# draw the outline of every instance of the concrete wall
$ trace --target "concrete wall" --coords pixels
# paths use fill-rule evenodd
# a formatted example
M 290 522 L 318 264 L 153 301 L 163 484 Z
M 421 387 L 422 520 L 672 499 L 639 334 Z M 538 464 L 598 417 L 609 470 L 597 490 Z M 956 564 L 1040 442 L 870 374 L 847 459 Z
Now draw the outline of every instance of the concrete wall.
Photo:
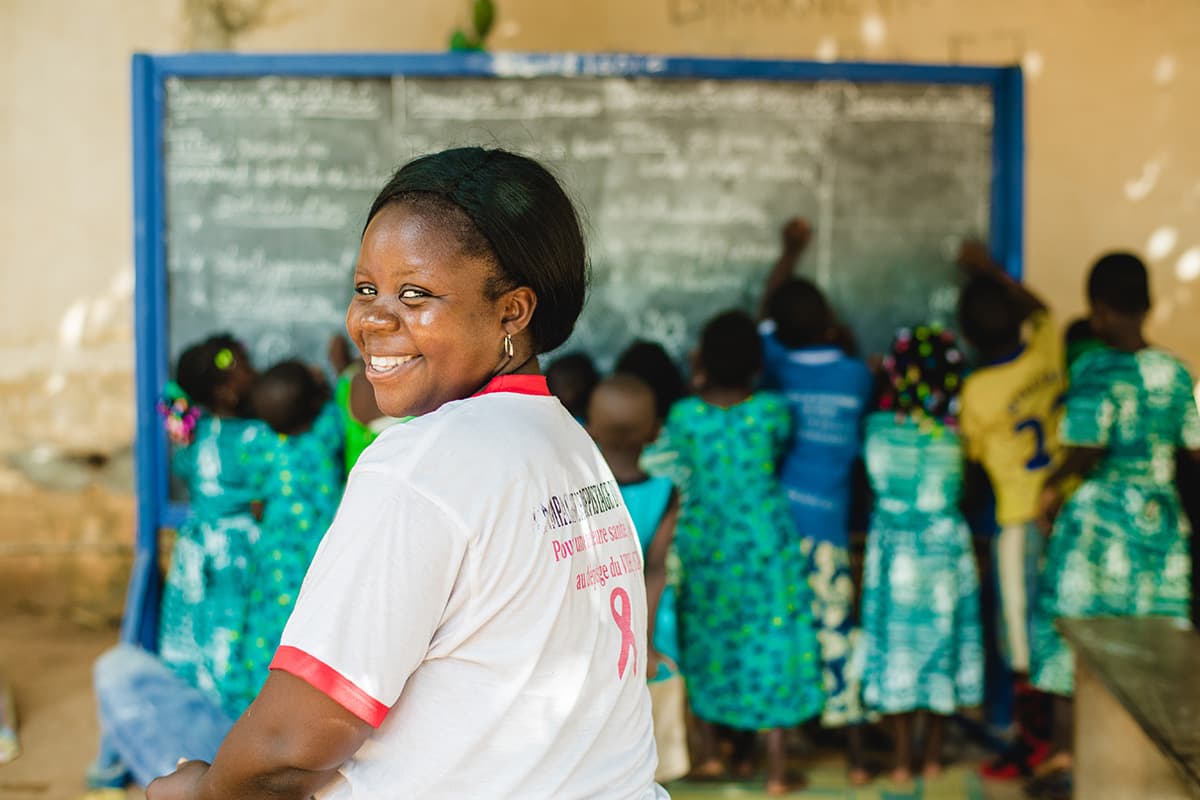
M 0 0 L 0 283 L 5 313 L 0 316 L 0 610 L 15 604 L 100 618 L 118 613 L 132 527 L 128 448 L 132 438 L 132 275 L 128 59 L 131 52 L 227 48 L 251 51 L 374 50 L 440 50 L 467 14 L 467 0 Z M 1025 64 L 1028 85 L 1027 278 L 1065 318 L 1082 309 L 1082 278 L 1090 261 L 1106 248 L 1134 248 L 1149 256 L 1158 303 L 1150 330 L 1153 339 L 1200 365 L 1200 47 L 1200 4 L 1194 0 L 605 0 L 498 0 L 499 18 L 491 49 L 601 51 L 800 58 Z

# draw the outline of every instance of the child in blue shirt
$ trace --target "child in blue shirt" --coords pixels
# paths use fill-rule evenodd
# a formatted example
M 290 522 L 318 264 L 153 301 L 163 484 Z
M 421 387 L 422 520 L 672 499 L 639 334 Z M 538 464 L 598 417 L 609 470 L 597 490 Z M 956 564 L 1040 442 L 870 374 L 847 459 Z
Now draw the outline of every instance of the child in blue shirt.
M 768 279 L 761 326 L 764 358 L 763 387 L 783 393 L 793 415 L 794 431 L 779 474 L 801 542 L 814 599 L 814 614 L 819 626 L 826 696 L 822 725 L 829 728 L 847 727 L 852 783 L 863 784 L 870 778 L 862 765 L 858 724 L 864 720 L 858 683 L 847 674 L 846 665 L 856 637 L 853 622 L 854 589 L 850 575 L 848 522 L 851 487 L 851 471 L 862 447 L 862 423 L 872 389 L 872 376 L 866 364 L 847 355 L 836 343 L 839 325 L 820 288 L 809 281 L 791 275 L 812 234 L 807 222 L 797 217 L 783 228 L 783 251 Z
M 663 476 L 651 477 L 638 464 L 642 452 L 656 437 L 661 426 L 652 389 L 638 377 L 620 373 L 599 383 L 591 393 L 587 409 L 588 429 L 618 482 L 623 500 L 633 520 L 644 557 L 648 613 L 648 637 L 652 650 L 647 662 L 659 763 L 654 779 L 662 783 L 682 778 L 690 769 L 682 694 L 656 692 L 654 686 L 678 675 L 679 644 L 675 612 L 675 588 L 668 583 L 667 564 L 679 511 L 679 498 L 671 479 Z

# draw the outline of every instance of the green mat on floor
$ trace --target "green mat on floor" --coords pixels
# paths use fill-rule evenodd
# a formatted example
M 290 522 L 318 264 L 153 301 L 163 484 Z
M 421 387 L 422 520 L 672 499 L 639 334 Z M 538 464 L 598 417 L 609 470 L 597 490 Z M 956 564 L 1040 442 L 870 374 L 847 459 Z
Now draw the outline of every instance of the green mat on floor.
M 984 800 L 983 784 L 973 770 L 965 766 L 949 768 L 940 778 L 930 781 L 919 779 L 906 786 L 893 783 L 885 778 L 878 779 L 867 787 L 852 787 L 848 784 L 844 767 L 840 765 L 822 766 L 810 766 L 805 773 L 809 783 L 806 789 L 786 796 L 800 800 L 815 798 L 845 800 Z M 761 780 L 756 782 L 739 783 L 697 782 L 676 782 L 666 786 L 673 800 L 715 800 L 719 798 L 735 798 L 743 800 L 755 800 L 766 797 Z

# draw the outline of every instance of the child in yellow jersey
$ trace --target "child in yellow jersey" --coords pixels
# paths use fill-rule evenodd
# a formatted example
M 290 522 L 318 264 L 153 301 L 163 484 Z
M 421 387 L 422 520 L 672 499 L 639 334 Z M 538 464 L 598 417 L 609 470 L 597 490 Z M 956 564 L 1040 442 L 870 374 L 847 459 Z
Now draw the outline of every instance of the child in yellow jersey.
M 1036 524 L 1039 517 L 1039 498 L 1047 475 L 1058 460 L 1057 424 L 1062 395 L 1065 390 L 1064 357 L 1060 336 L 1044 303 L 1003 271 L 979 243 L 965 243 L 959 261 L 972 277 L 961 293 L 959 308 L 960 329 L 981 357 L 982 365 L 963 382 L 960 425 L 968 457 L 983 464 L 996 495 L 996 517 L 1000 530 L 996 550 L 1004 633 L 1002 644 L 1012 670 L 1024 679 L 1029 671 L 1028 615 L 1036 585 L 1041 536 Z

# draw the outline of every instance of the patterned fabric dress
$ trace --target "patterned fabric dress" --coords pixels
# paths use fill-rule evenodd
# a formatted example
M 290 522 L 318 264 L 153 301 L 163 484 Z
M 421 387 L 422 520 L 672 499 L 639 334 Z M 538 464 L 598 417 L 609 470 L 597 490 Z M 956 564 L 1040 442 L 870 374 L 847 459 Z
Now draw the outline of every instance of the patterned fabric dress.
M 958 436 L 948 428 L 924 429 L 922 423 L 890 413 L 877 413 L 868 417 L 866 435 L 866 467 L 877 498 L 867 544 L 862 605 L 862 635 L 854 658 L 862 676 L 865 705 L 887 715 L 926 709 L 943 715 L 982 702 L 984 657 L 979 606 L 979 582 L 970 533 L 958 507 L 963 475 L 962 449 Z
M 343 437 L 340 410 L 332 402 L 325 407 L 308 432 L 291 437 L 269 431 L 244 453 L 248 465 L 258 473 L 265 505 L 260 535 L 253 549 L 249 577 L 248 604 L 244 631 L 239 641 L 237 671 L 224 707 L 235 718 L 256 696 L 268 674 L 268 670 L 310 562 L 335 513 L 341 498 L 344 479 L 342 456 Z
M 198 420 L 193 443 L 175 452 L 172 468 L 187 486 L 191 513 L 178 532 L 164 586 L 160 613 L 159 654 L 165 664 L 182 678 L 208 695 L 222 705 L 227 692 L 235 644 L 245 624 L 249 554 L 260 533 L 249 503 L 261 496 L 253 474 L 246 467 L 245 454 L 271 432 L 262 422 L 204 416 Z
M 748 730 L 793 726 L 820 713 L 823 703 L 820 655 L 811 614 L 811 597 L 791 517 L 777 479 L 776 465 L 789 440 L 790 417 L 784 399 L 771 393 L 759 393 L 726 410 L 693 397 L 679 401 L 670 411 L 665 436 L 675 454 L 671 461 L 675 474 L 688 476 L 674 545 L 683 570 L 677 605 L 683 671 L 694 713 L 703 720 Z
M 1034 685 L 1042 690 L 1068 696 L 1073 693 L 1073 665 L 1070 651 L 1053 627 L 1057 617 L 1189 615 L 1190 579 L 1189 526 L 1174 485 L 1175 449 L 1200 449 L 1200 427 L 1190 374 L 1176 358 L 1160 350 L 1146 349 L 1133 353 L 1104 349 L 1083 354 L 1073 366 L 1060 437 L 1067 446 L 1103 448 L 1107 454 L 1060 511 L 1050 541 L 1034 616 L 1031 646 Z

